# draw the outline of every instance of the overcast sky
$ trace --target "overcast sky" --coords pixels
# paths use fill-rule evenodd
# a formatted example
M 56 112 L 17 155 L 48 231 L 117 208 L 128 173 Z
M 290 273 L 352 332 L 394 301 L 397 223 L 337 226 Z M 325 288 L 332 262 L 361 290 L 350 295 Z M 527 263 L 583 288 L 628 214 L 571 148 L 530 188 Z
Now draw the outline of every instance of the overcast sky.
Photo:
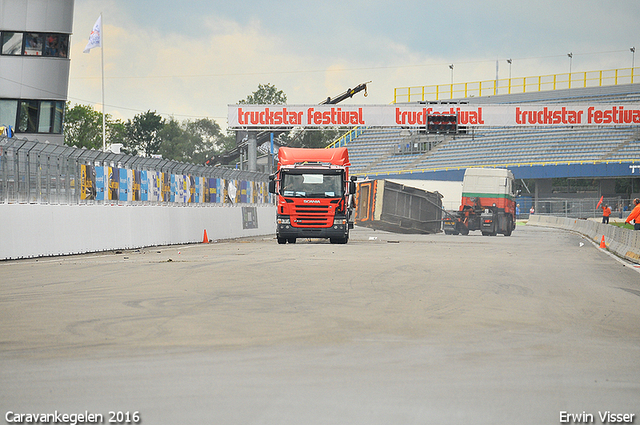
M 505 59 L 512 58 L 512 78 L 569 72 L 569 52 L 573 53 L 572 68 L 574 72 L 632 67 L 631 46 L 640 47 L 640 2 L 636 0 L 436 1 L 306 1 L 128 0 L 75 0 L 69 93 L 70 102 L 95 105 L 98 110 L 101 101 L 100 48 L 93 49 L 89 54 L 82 54 L 95 20 L 103 13 L 106 112 L 124 120 L 148 109 L 180 120 L 210 117 L 226 128 L 227 105 L 236 103 L 256 90 L 259 84 L 271 83 L 284 92 L 290 104 L 314 104 L 364 82 L 371 81 L 366 99 L 361 92 L 345 104 L 387 104 L 393 101 L 393 88 L 450 83 L 450 64 L 454 64 L 454 82 L 494 80 L 498 60 L 500 78 L 509 78 L 509 66 Z M 640 51 L 635 65 L 640 66 Z

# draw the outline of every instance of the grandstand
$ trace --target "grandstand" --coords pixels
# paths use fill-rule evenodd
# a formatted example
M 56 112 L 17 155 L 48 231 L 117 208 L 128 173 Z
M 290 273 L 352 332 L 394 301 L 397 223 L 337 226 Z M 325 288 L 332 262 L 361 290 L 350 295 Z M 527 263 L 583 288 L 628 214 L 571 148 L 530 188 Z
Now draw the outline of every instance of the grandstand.
M 416 129 L 391 128 L 383 129 L 375 128 L 360 130 L 358 137 L 350 137 L 348 144 L 353 174 L 374 178 L 398 177 L 428 180 L 460 180 L 466 167 L 506 167 L 512 170 L 517 178 L 586 177 L 605 178 L 632 177 L 636 169 L 629 164 L 640 163 L 640 126 L 628 126 L 610 127 L 587 127 L 469 128 L 466 133 L 454 135 L 433 135 L 422 134 Z M 455 99 L 446 102 L 476 104 L 573 103 L 640 103 L 640 83 L 601 87 L 590 87 Z

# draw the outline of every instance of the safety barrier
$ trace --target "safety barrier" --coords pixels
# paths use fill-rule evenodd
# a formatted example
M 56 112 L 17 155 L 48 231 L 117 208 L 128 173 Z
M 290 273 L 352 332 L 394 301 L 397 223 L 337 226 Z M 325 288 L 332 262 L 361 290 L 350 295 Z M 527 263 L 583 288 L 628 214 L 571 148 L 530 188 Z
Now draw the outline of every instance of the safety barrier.
M 2 228 L 0 235 L 0 260 L 76 254 L 157 246 L 203 242 L 206 230 L 208 239 L 219 240 L 275 234 L 275 205 L 230 205 L 218 207 L 189 207 L 173 205 L 90 205 L 0 204 L 0 221 Z
M 635 263 L 640 264 L 640 232 L 611 225 L 602 224 L 595 221 L 540 215 L 531 215 L 527 224 L 538 226 L 564 229 L 579 233 L 600 244 L 603 237 L 607 249 L 620 257 Z
M 268 175 L 261 173 L 183 163 L 156 158 L 145 158 L 11 138 L 0 138 L 0 260 L 94 252 L 162 245 L 202 242 L 205 230 L 211 240 L 275 234 L 275 208 L 267 189 Z
M 394 88 L 394 103 L 402 103 L 406 102 L 447 100 L 461 98 L 498 95 L 504 94 L 527 93 L 562 89 L 596 87 L 626 84 L 632 84 L 639 81 L 640 75 L 640 67 L 607 70 L 565 73 L 540 76 L 534 76 L 461 83 Z

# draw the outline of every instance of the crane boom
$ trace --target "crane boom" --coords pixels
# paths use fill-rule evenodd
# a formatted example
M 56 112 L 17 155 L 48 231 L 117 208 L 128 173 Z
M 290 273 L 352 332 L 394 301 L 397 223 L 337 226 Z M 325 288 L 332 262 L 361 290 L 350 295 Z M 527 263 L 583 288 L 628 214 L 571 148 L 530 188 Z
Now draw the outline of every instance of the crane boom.
M 349 89 L 333 98 L 329 97 L 324 101 L 319 104 L 336 104 L 348 98 L 350 98 L 354 95 L 363 90 L 365 90 L 364 96 L 367 97 L 367 84 L 371 82 L 370 82 L 360 84 L 353 89 L 349 88 Z

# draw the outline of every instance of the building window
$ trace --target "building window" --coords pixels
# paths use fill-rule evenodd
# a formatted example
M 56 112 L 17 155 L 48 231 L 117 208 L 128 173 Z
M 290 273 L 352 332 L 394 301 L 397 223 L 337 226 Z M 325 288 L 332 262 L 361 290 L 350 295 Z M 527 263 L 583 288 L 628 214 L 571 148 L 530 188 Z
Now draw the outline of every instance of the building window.
M 36 33 L 25 33 L 25 42 L 23 54 L 28 56 L 31 55 L 42 55 L 43 47 L 44 44 L 42 34 Z
M 65 105 L 65 101 L 55 101 L 54 104 L 54 108 L 52 112 L 53 116 L 53 124 L 52 133 L 57 134 L 63 134 L 63 120 Z
M 53 110 L 54 102 L 46 101 L 44 102 L 40 102 L 40 106 L 38 114 L 38 133 L 51 133 L 52 129 Z
M 2 55 L 21 55 L 22 49 L 23 34 L 16 32 L 2 32 L 2 49 L 1 51 Z
M 8 125 L 12 127 L 16 133 L 62 134 L 63 126 L 63 119 L 65 102 L 64 101 L 0 99 L 0 125 L 4 126 Z
M 6 126 L 8 125 L 15 129 L 16 125 L 18 101 L 16 100 L 0 100 L 0 126 Z
M 2 44 L 1 55 L 8 55 L 42 56 L 53 57 L 67 58 L 69 51 L 69 34 L 43 33 L 27 33 L 3 31 L 1 36 Z
M 55 34 L 47 34 L 45 40 L 45 46 L 44 55 L 51 57 L 67 57 L 68 45 L 68 36 L 59 35 Z
M 15 132 L 26 133 L 37 133 L 38 109 L 38 100 L 21 100 L 20 103 L 18 121 L 18 126 Z

